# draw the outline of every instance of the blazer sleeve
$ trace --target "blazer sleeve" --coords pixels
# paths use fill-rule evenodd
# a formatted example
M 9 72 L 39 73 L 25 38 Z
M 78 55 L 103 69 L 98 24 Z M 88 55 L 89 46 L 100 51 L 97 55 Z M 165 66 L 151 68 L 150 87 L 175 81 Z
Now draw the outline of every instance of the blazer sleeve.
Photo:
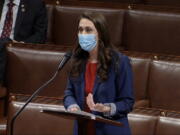
M 133 106 L 134 102 L 133 85 L 133 79 L 132 70 L 129 58 L 127 56 L 123 55 L 121 55 L 120 60 L 119 72 L 117 73 L 116 80 L 115 84 L 116 84 L 117 95 L 115 101 L 116 108 L 116 112 L 115 112 L 114 116 L 118 116 L 121 117 L 125 115 L 131 111 L 132 111 Z
M 36 15 L 33 26 L 32 31 L 32 35 L 26 39 L 25 38 L 24 42 L 29 43 L 45 43 L 47 34 L 47 26 L 48 22 L 47 15 L 47 11 L 45 5 L 45 3 L 40 0 L 40 1 L 35 4 L 39 4 L 37 5 L 36 5 L 38 10 L 36 11 Z
M 76 104 L 77 106 L 77 102 L 75 98 L 75 93 L 72 81 L 71 82 L 70 77 L 68 80 L 66 89 L 64 93 L 64 100 L 63 98 L 64 105 L 66 109 L 71 105 L 72 105 Z
M 6 55 L 6 51 L 5 44 L 9 42 L 11 40 L 9 39 L 0 39 L 0 85 L 2 85 L 4 81 L 5 70 L 6 64 L 6 58 L 7 60 Z

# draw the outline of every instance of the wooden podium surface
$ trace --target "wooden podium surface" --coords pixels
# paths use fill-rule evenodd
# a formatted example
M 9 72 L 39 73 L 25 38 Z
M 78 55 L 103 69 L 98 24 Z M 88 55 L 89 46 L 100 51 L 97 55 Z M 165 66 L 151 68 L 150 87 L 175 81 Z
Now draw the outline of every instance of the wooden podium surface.
M 81 135 L 85 135 L 86 133 L 86 123 L 89 121 L 93 121 L 100 122 L 116 126 L 122 126 L 123 124 L 119 122 L 104 118 L 100 116 L 95 115 L 87 112 L 81 111 L 74 112 L 70 112 L 66 110 L 63 108 L 61 109 L 43 109 L 42 111 L 43 113 L 47 113 L 51 115 L 55 115 L 61 117 L 63 117 L 69 119 L 77 120 L 79 126 L 78 127 L 78 134 Z
M 55 109 L 43 109 L 42 112 L 47 113 L 54 115 L 56 115 L 70 119 L 79 120 L 77 119 L 92 120 L 99 122 L 102 122 L 108 124 L 116 126 L 122 126 L 122 123 L 108 119 L 104 118 L 100 116 L 95 115 L 87 112 L 82 111 L 72 112 L 67 111 L 64 109 L 59 110 Z

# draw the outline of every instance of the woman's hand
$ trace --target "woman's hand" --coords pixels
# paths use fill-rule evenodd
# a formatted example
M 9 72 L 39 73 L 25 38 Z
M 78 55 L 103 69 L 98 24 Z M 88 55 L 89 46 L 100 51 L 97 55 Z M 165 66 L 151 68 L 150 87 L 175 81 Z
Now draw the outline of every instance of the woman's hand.
M 93 96 L 90 92 L 86 98 L 86 102 L 88 106 L 90 109 L 90 110 L 95 111 L 106 113 L 104 112 L 110 112 L 110 108 L 111 110 L 110 106 L 103 105 L 102 103 L 96 103 L 95 105 L 93 98 Z
M 103 113 L 107 112 L 111 112 L 110 111 L 111 108 L 108 106 L 104 105 L 101 103 L 97 103 L 97 105 L 96 103 L 94 107 L 95 111 L 103 112 Z
M 12 40 L 14 44 L 15 43 L 24 43 L 26 42 L 20 41 Z
M 68 111 L 73 112 L 79 111 L 79 108 L 77 107 L 72 107 L 68 109 Z
M 90 109 L 90 110 L 94 110 L 95 104 L 93 100 L 93 96 L 90 92 L 86 98 L 86 102 L 88 106 Z

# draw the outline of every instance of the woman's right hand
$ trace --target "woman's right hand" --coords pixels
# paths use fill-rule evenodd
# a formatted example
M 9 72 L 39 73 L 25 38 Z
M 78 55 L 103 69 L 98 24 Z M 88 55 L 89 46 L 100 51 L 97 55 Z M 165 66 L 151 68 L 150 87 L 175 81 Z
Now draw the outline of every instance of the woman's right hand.
M 72 107 L 68 109 L 68 111 L 73 112 L 79 111 L 79 108 L 77 107 Z

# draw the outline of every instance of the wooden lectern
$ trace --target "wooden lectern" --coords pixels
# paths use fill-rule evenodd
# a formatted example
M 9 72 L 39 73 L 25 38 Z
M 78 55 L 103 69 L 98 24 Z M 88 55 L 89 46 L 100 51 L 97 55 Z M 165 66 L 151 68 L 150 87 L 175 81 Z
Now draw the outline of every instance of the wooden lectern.
M 64 109 L 59 110 L 55 109 L 43 109 L 42 111 L 43 113 L 47 113 L 53 115 L 55 115 L 69 119 L 77 120 L 79 126 L 78 127 L 78 134 L 81 135 L 85 135 L 86 129 L 86 123 L 89 121 L 103 122 L 104 123 L 116 126 L 122 126 L 123 124 L 119 122 L 104 118 L 100 116 L 99 116 L 89 113 L 83 111 L 71 112 L 68 111 Z

